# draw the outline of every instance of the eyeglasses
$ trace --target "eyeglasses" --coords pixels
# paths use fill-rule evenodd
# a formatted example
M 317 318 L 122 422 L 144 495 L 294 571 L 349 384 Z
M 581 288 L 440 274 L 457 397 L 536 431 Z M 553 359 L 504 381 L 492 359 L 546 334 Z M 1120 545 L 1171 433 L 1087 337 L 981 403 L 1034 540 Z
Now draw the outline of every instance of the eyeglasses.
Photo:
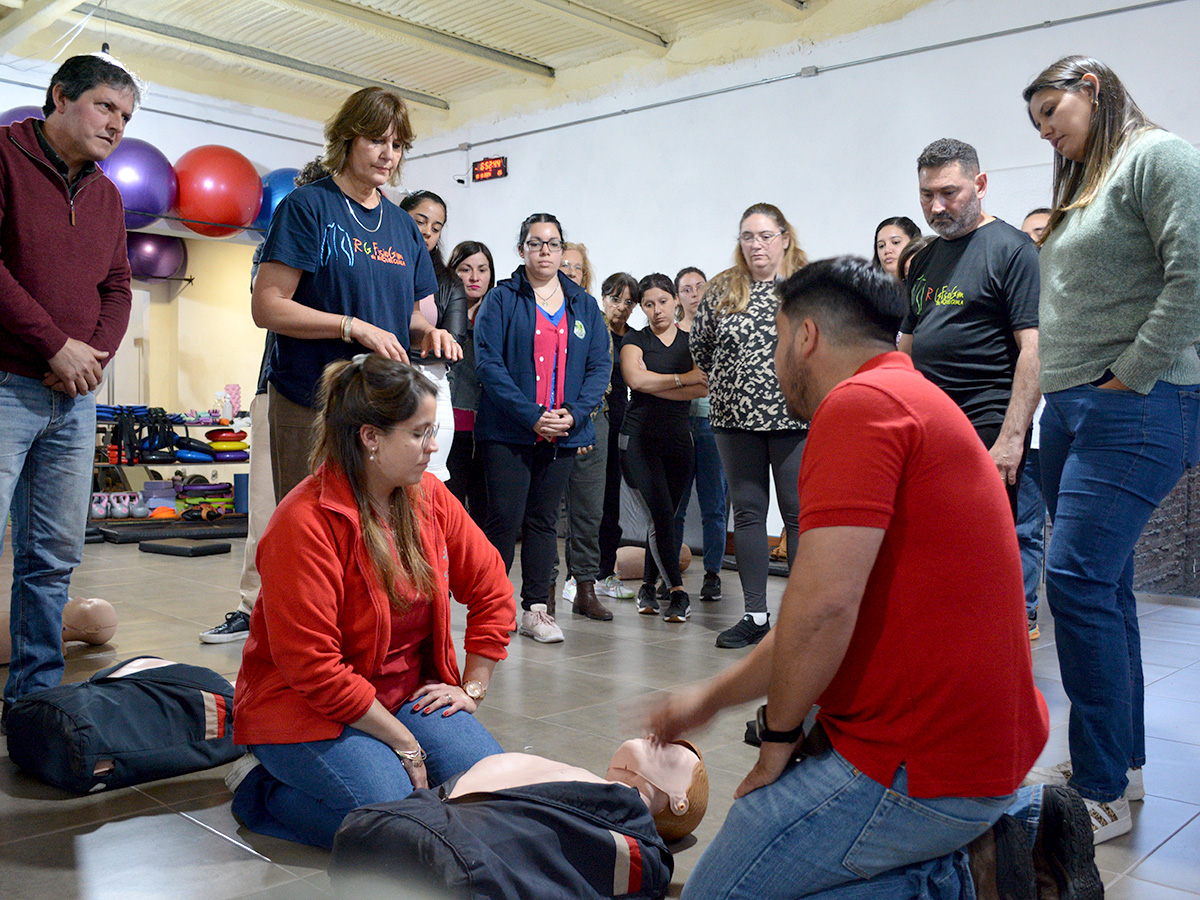
M 615 296 L 609 296 L 604 299 L 609 303 L 615 306 L 623 306 L 632 308 L 635 304 L 634 300 L 631 298 L 622 299 Z
M 534 253 L 539 252 L 544 245 L 552 252 L 557 252 L 563 249 L 563 242 L 558 239 L 552 239 L 547 241 L 543 241 L 535 238 L 530 238 L 525 241 L 524 245 L 527 251 Z
M 573 264 L 565 261 L 560 264 L 560 269 L 567 271 L 572 271 L 582 273 L 584 266 L 581 264 Z
M 756 233 L 744 232 L 738 235 L 739 242 L 744 245 L 749 246 L 759 243 L 766 245 L 784 232 L 778 231 L 776 232 L 768 232 Z
M 422 431 L 420 435 L 420 445 L 423 450 L 428 450 L 432 442 L 434 442 L 440 430 L 440 425 L 435 423 Z

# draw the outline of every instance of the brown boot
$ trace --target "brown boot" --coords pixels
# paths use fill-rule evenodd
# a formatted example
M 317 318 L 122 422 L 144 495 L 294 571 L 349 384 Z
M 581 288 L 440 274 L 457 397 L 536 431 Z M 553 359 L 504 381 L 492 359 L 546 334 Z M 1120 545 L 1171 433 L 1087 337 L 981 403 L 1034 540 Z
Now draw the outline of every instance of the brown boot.
M 595 620 L 606 621 L 612 620 L 613 616 L 610 610 L 601 604 L 595 594 L 593 581 L 576 581 L 576 593 L 572 608 L 572 612 Z

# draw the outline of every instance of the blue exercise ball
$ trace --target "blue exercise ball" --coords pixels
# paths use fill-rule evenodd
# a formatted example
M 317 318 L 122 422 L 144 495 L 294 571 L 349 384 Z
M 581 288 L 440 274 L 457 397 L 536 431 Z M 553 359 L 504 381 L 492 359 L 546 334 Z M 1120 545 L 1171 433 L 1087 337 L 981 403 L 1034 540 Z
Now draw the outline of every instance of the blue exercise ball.
M 178 183 L 174 168 L 164 154 L 148 142 L 132 138 L 125 138 L 100 165 L 105 174 L 118 186 L 125 209 L 126 228 L 131 230 L 146 227 L 156 222 L 172 208 L 177 199 Z
M 7 126 L 31 117 L 44 121 L 44 115 L 40 106 L 19 106 L 8 110 L 0 114 L 0 126 Z
M 295 188 L 295 179 L 300 171 L 295 168 L 281 168 L 272 171 L 263 176 L 262 180 L 263 188 L 263 196 L 261 208 L 251 227 L 262 231 L 266 230 L 275 211 L 282 199 Z

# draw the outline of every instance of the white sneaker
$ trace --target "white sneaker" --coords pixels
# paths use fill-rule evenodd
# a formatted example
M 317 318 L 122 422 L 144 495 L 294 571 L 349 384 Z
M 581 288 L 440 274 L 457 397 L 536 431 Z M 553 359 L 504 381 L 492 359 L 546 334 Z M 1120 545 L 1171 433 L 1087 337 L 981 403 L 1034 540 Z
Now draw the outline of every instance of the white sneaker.
M 234 761 L 224 778 L 225 783 L 230 792 L 235 794 L 239 786 L 250 771 L 262 763 L 253 754 L 248 752 Z
M 562 593 L 562 600 L 573 603 L 577 593 L 576 582 L 573 576 L 567 579 L 564 585 Z
M 1122 797 L 1110 802 L 1101 802 L 1083 798 L 1085 806 L 1091 819 L 1093 832 L 1093 843 L 1098 844 L 1130 832 L 1132 827 L 1132 820 L 1129 802 L 1126 798 Z
M 636 592 L 627 586 L 614 574 L 596 582 L 595 593 L 615 599 L 630 600 L 635 598 Z
M 519 634 L 533 638 L 536 642 L 547 643 L 562 642 L 564 638 L 562 630 L 556 623 L 553 616 L 548 613 L 546 604 L 533 604 L 531 609 L 523 612 L 518 630 Z
M 1072 774 L 1072 765 L 1070 759 L 1053 766 L 1032 768 L 1020 785 L 1024 787 L 1040 783 L 1063 786 L 1067 786 Z M 1127 801 L 1142 801 L 1145 795 L 1143 771 L 1141 767 L 1134 769 L 1129 769 L 1126 773 L 1128 783 L 1122 798 Z

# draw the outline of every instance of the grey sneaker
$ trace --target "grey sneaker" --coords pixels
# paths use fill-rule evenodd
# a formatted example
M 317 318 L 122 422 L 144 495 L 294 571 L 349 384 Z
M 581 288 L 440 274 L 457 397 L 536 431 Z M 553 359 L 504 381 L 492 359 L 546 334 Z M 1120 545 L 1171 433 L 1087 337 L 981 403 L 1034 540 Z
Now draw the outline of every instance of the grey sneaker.
M 247 639 L 249 628 L 249 616 L 240 609 L 226 614 L 224 623 L 200 633 L 199 640 L 204 643 L 224 643 Z
M 635 591 L 623 584 L 619 578 L 614 574 L 596 582 L 595 593 L 615 599 L 627 600 L 634 599 L 636 595 Z
M 253 753 L 248 752 L 234 761 L 224 778 L 225 784 L 231 793 L 236 794 L 238 788 L 248 773 L 261 763 Z

